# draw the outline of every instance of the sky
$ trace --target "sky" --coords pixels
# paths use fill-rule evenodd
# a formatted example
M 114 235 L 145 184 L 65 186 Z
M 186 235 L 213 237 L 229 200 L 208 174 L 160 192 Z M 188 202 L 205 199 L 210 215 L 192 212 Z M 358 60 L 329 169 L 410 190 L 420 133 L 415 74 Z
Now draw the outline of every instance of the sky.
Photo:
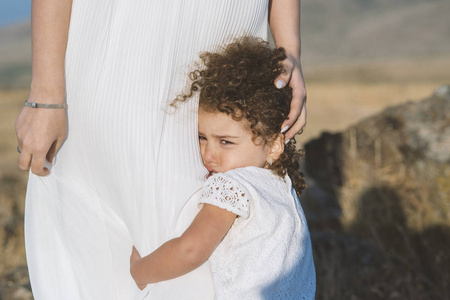
M 30 19 L 31 11 L 31 0 L 0 0 L 0 27 L 4 27 L 9 25 Z

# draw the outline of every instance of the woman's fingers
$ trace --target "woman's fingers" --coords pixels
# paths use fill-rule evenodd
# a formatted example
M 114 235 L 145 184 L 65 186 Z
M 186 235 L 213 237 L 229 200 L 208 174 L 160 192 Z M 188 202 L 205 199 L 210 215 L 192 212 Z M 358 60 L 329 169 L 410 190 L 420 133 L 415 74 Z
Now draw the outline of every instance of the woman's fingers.
M 22 150 L 19 159 L 19 168 L 22 170 L 30 170 L 33 174 L 41 176 L 45 176 L 49 174 L 50 170 L 45 166 L 46 162 L 45 163 L 47 153 L 49 152 L 48 147 L 48 143 L 44 142 L 39 142 L 35 140 L 37 139 L 33 139 L 27 143 L 23 143 L 22 140 L 19 140 L 19 145 L 24 144 L 18 148 Z M 46 137 L 42 137 L 43 141 Z
M 282 124 L 282 128 L 290 127 L 288 128 L 290 129 L 286 132 L 285 137 L 286 139 L 290 139 L 294 137 L 306 124 L 306 91 L 303 87 L 293 89 L 293 95 L 291 103 L 291 109 L 287 120 Z
M 48 175 L 50 171 L 46 165 L 46 152 L 47 154 L 51 151 L 46 150 L 44 144 L 44 148 L 39 148 L 43 150 L 35 150 L 30 146 L 23 146 L 19 145 L 18 148 L 20 150 L 19 157 L 19 169 L 27 171 L 31 169 L 32 173 L 40 176 L 44 176 Z M 56 140 L 52 146 L 56 149 L 57 145 Z M 20 139 L 18 143 L 21 143 Z M 50 162 L 52 160 L 47 160 Z
M 67 125 L 67 118 L 64 110 L 23 108 L 16 121 L 16 130 L 19 148 L 22 152 L 19 159 L 19 168 L 23 170 L 29 170 L 33 173 L 40 176 L 45 176 L 49 174 L 50 170 L 46 160 L 51 162 L 65 138 Z
M 286 84 L 290 82 L 292 74 L 293 68 L 293 63 L 289 60 L 287 59 L 283 61 L 282 64 L 284 68 L 284 72 L 275 79 L 274 82 L 275 86 L 279 89 L 283 88 L 287 85 Z
M 19 155 L 19 168 L 22 170 L 27 171 L 30 169 L 31 163 L 31 154 L 24 149 L 19 146 L 19 150 L 22 152 Z
M 40 176 L 45 176 L 49 174 L 49 170 L 45 166 L 45 156 L 41 154 L 41 155 L 35 154 L 37 155 L 32 155 L 28 149 L 27 147 L 23 148 L 19 146 L 19 150 L 22 152 L 19 155 L 19 168 L 22 170 L 27 171 L 31 169 L 32 173 L 33 173 Z
M 32 157 L 31 164 L 31 172 L 39 176 L 45 176 L 49 174 L 50 173 L 49 169 L 45 167 L 45 157 L 44 155 L 40 155 L 40 156 L 35 155 Z
M 285 139 L 288 140 L 294 137 L 306 124 L 306 90 L 302 72 L 300 63 L 294 60 L 292 57 L 288 56 L 288 58 L 282 63 L 285 68 L 285 73 L 279 76 L 275 81 L 276 84 L 280 80 L 285 80 L 289 78 L 288 84 L 292 89 L 292 95 L 291 108 L 287 120 L 283 123 L 281 128 L 282 132 L 286 132 Z
M 303 105 L 302 110 L 300 116 L 297 120 L 290 128 L 285 134 L 285 140 L 287 141 L 291 139 L 297 134 L 301 133 L 302 132 L 305 125 L 306 125 L 306 121 L 307 113 L 306 105 Z
M 56 154 L 59 149 L 60 148 L 63 141 L 63 139 L 61 138 L 57 139 L 59 140 L 54 141 L 49 150 L 47 153 L 46 157 L 47 161 L 54 165 L 56 161 Z

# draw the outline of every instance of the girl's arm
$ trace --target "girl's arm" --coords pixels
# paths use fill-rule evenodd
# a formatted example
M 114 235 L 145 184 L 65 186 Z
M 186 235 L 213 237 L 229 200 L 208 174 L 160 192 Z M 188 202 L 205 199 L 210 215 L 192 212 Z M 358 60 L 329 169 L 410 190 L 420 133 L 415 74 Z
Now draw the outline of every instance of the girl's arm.
M 147 256 L 141 258 L 134 247 L 130 260 L 130 270 L 133 278 L 140 289 L 143 289 L 147 284 L 172 279 L 192 271 L 203 264 L 210 256 L 227 233 L 236 218 L 236 214 L 230 212 L 213 205 L 204 204 L 203 207 L 187 230 L 178 238 L 173 239 L 167 242 Z
M 32 80 L 29 99 L 31 102 L 44 103 L 63 103 L 65 94 L 64 65 L 72 0 L 32 0 Z M 65 109 L 48 109 L 24 107 L 16 120 L 16 130 L 19 148 L 22 152 L 19 161 L 19 167 L 23 170 L 29 170 L 38 175 L 47 175 L 49 171 L 44 165 L 45 159 L 51 161 L 65 138 L 67 122 Z
M 269 9 L 269 23 L 274 40 L 277 47 L 282 47 L 286 50 L 287 58 L 283 63 L 287 72 L 275 79 L 275 85 L 280 88 L 289 83 L 293 90 L 293 98 L 291 104 L 291 110 L 286 121 L 282 125 L 283 130 L 287 125 L 290 129 L 286 133 L 286 140 L 290 139 L 296 135 L 306 124 L 306 90 L 301 67 L 300 58 L 301 50 L 300 27 L 300 0 L 270 0 Z M 280 79 L 282 80 L 281 85 L 277 85 Z

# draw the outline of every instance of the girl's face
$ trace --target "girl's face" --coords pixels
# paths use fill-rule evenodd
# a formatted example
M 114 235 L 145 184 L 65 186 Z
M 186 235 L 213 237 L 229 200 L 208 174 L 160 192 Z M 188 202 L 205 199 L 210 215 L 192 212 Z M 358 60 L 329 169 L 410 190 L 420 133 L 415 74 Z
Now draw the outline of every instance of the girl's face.
M 199 107 L 198 122 L 198 126 L 201 155 L 203 163 L 210 173 L 209 175 L 220 172 L 225 172 L 232 169 L 249 166 L 264 167 L 269 159 L 272 147 L 255 139 L 256 144 L 252 141 L 253 136 L 250 130 L 245 127 L 245 120 L 241 121 L 236 121 L 226 114 L 218 112 L 206 112 Z

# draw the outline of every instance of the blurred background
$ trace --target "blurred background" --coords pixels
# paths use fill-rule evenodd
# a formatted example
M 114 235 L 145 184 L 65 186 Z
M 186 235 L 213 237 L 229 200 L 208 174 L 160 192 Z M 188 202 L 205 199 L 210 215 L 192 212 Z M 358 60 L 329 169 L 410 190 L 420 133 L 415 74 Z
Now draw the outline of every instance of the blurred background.
M 308 179 L 308 187 L 301 200 L 307 215 L 313 243 L 317 276 L 317 299 L 450 299 L 450 85 L 450 1 L 444 0 L 303 0 L 301 14 L 302 62 L 308 93 L 308 123 L 303 134 L 297 137 L 298 145 L 306 149 L 306 159 L 303 167 Z M 27 173 L 18 170 L 14 122 L 28 95 L 31 76 L 30 0 L 0 1 L 0 282 L 0 299 L 32 299 L 26 266 L 23 236 L 23 218 Z

